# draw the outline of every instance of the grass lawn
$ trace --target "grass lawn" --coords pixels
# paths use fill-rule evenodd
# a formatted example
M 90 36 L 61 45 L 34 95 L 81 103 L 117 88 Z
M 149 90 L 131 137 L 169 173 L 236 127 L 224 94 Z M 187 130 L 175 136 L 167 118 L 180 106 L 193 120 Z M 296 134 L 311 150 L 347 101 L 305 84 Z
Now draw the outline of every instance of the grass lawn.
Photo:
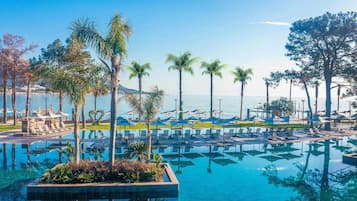
M 20 129 L 21 127 L 21 125 L 15 125 L 17 126 L 9 125 L 1 124 L 0 127 L 0 132 L 8 131 L 16 129 Z

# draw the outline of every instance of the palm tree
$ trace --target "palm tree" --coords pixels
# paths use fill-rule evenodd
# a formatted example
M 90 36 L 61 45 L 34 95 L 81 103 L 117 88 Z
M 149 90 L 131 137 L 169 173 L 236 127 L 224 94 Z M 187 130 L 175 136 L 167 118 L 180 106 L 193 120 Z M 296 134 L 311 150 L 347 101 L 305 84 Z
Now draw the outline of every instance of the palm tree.
M 74 126 L 75 148 L 75 162 L 79 164 L 80 156 L 80 150 L 79 143 L 80 139 L 79 112 L 79 108 L 84 102 L 85 97 L 89 91 L 89 87 L 88 82 L 90 82 L 94 74 L 83 66 L 72 66 L 66 70 L 62 69 L 58 70 L 62 73 L 56 72 L 57 77 L 55 78 L 57 83 L 61 83 L 63 87 L 63 91 L 69 96 L 70 102 L 74 104 Z
M 127 149 L 126 154 L 129 158 L 133 158 L 135 157 L 139 160 L 137 161 L 142 161 L 143 159 L 147 157 L 147 152 L 146 154 L 147 147 L 145 143 L 141 142 L 136 142 L 138 143 L 133 143 L 129 145 Z
M 222 78 L 222 72 L 221 74 L 222 69 L 226 66 L 223 64 L 221 64 L 220 60 L 216 60 L 211 63 L 203 62 L 201 63 L 201 67 L 203 70 L 202 75 L 206 74 L 210 76 L 210 118 L 214 117 L 213 116 L 213 77 L 214 75 L 219 77 Z
M 135 111 L 143 117 L 147 130 L 147 141 L 146 145 L 147 149 L 147 162 L 150 161 L 151 151 L 151 140 L 150 123 L 155 120 L 157 115 L 162 107 L 163 103 L 164 92 L 156 87 L 155 87 L 153 91 L 149 94 L 147 96 L 144 100 L 142 104 L 140 104 L 139 99 L 134 94 L 130 94 L 126 95 L 126 99 L 129 103 L 130 105 L 133 109 Z
M 73 36 L 74 36 L 82 40 L 96 51 L 100 57 L 100 59 L 105 66 L 110 69 L 111 79 L 111 105 L 110 128 L 110 136 L 109 157 L 111 168 L 114 164 L 115 158 L 115 145 L 116 125 L 117 107 L 118 97 L 119 77 L 119 73 L 122 67 L 123 61 L 127 53 L 126 42 L 131 34 L 131 29 L 127 22 L 119 15 L 115 15 L 110 21 L 109 26 L 109 31 L 107 36 L 102 36 L 97 30 L 93 22 L 86 20 L 79 20 L 73 23 L 72 29 L 73 31 Z
M 241 83 L 241 94 L 240 111 L 240 119 L 242 119 L 242 111 L 243 103 L 244 87 L 247 83 L 248 80 L 251 80 L 253 73 L 251 68 L 245 69 L 240 67 L 236 67 L 232 73 L 234 76 L 234 83 L 239 82 Z
M 139 102 L 141 105 L 142 101 L 142 77 L 144 76 L 148 76 L 150 75 L 148 71 L 151 70 L 151 67 L 149 63 L 144 63 L 146 64 L 141 65 L 138 63 L 134 61 L 131 64 L 131 66 L 128 66 L 128 70 L 130 71 L 129 79 L 133 79 L 131 78 L 136 77 L 138 78 L 139 86 L 138 84 L 139 90 Z M 139 115 L 139 119 L 141 119 L 140 113 Z
M 183 106 L 182 97 L 182 72 L 184 71 L 189 73 L 192 75 L 193 75 L 193 71 L 192 66 L 197 60 L 197 58 L 192 58 L 190 52 L 185 52 L 185 53 L 179 56 L 176 56 L 172 54 L 168 54 L 166 61 L 166 63 L 170 63 L 173 65 L 169 66 L 168 70 L 175 70 L 179 71 L 179 119 L 182 120 L 183 118 L 183 111 L 182 104 Z
M 107 94 L 109 91 L 109 87 L 107 84 L 107 78 L 105 77 L 104 68 L 98 67 L 102 73 L 98 73 L 93 77 L 93 81 L 91 84 L 90 82 L 91 88 L 90 90 L 94 98 L 94 107 L 93 111 L 90 111 L 90 113 L 92 112 L 94 113 L 93 122 L 94 124 L 98 124 L 100 122 L 97 122 L 97 100 L 98 96 L 102 96 Z

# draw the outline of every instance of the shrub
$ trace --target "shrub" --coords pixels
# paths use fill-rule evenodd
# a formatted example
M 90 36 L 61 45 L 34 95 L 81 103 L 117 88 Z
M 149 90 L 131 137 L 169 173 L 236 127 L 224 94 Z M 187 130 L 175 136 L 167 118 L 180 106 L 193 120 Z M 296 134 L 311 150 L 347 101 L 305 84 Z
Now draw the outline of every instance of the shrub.
M 112 171 L 110 171 L 109 164 L 108 162 L 98 161 L 82 161 L 78 164 L 71 162 L 67 164 L 60 164 L 46 171 L 40 179 L 40 183 L 67 184 L 85 183 L 104 182 L 111 182 L 130 183 L 141 182 L 162 181 L 164 171 L 162 167 L 158 167 L 153 164 L 149 163 L 145 163 L 137 161 L 132 161 L 125 160 L 121 161 L 115 161 Z

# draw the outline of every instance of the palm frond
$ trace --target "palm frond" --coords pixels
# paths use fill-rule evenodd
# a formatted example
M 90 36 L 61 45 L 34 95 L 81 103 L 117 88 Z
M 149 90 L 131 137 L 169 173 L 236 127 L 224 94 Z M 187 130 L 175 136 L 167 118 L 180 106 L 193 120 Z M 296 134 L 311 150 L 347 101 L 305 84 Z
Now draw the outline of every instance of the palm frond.
M 116 15 L 110 20 L 109 27 L 109 33 L 106 39 L 106 40 L 110 45 L 114 55 L 118 55 L 122 56 L 126 55 L 127 51 L 126 47 L 126 43 L 132 32 L 132 31 L 127 21 L 125 21 L 120 15 Z
M 84 42 L 90 46 L 95 49 L 96 52 L 100 55 L 105 58 L 110 58 L 113 52 L 112 51 L 110 45 L 100 34 L 97 30 L 94 23 L 88 19 L 79 19 L 73 23 L 71 27 L 72 31 L 72 37 L 78 38 L 79 40 Z

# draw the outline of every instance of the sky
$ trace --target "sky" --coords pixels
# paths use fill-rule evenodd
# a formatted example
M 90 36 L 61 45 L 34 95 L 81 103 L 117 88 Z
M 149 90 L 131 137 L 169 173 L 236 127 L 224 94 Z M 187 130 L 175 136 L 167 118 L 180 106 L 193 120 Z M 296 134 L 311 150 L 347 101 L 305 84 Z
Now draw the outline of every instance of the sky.
M 26 56 L 31 57 L 40 54 L 40 49 L 58 38 L 64 41 L 70 34 L 71 23 L 80 18 L 88 18 L 94 21 L 101 33 L 105 34 L 109 20 L 116 14 L 122 15 L 129 23 L 134 31 L 128 42 L 128 56 L 125 60 L 125 66 L 134 61 L 141 63 L 150 63 L 152 67 L 151 75 L 143 80 L 143 89 L 148 90 L 156 85 L 168 94 L 178 94 L 178 71 L 168 71 L 169 64 L 164 63 L 168 52 L 176 55 L 189 51 L 202 61 L 210 62 L 216 59 L 227 65 L 223 72 L 223 78 L 214 77 L 214 94 L 221 96 L 239 95 L 239 87 L 237 83 L 234 84 L 231 72 L 237 66 L 254 69 L 253 79 L 246 85 L 245 96 L 265 96 L 265 87 L 262 78 L 269 76 L 270 72 L 294 67 L 294 63 L 285 56 L 286 51 L 285 46 L 289 32 L 289 25 L 297 20 L 321 15 L 327 12 L 357 11 L 357 0 L 231 0 L 102 0 L 19 0 L 15 1 L 7 0 L 0 0 L 0 35 L 8 33 L 24 36 L 28 43 L 37 44 L 40 48 Z M 183 74 L 183 95 L 204 95 L 209 94 L 209 76 L 202 75 L 199 62 L 194 67 L 194 76 Z M 137 88 L 137 79 L 128 80 L 129 73 L 124 69 L 120 76 L 121 83 L 128 87 Z M 278 88 L 270 90 L 271 96 L 288 96 L 288 85 L 283 83 Z M 298 86 L 294 88 L 293 96 L 304 97 L 304 93 Z

